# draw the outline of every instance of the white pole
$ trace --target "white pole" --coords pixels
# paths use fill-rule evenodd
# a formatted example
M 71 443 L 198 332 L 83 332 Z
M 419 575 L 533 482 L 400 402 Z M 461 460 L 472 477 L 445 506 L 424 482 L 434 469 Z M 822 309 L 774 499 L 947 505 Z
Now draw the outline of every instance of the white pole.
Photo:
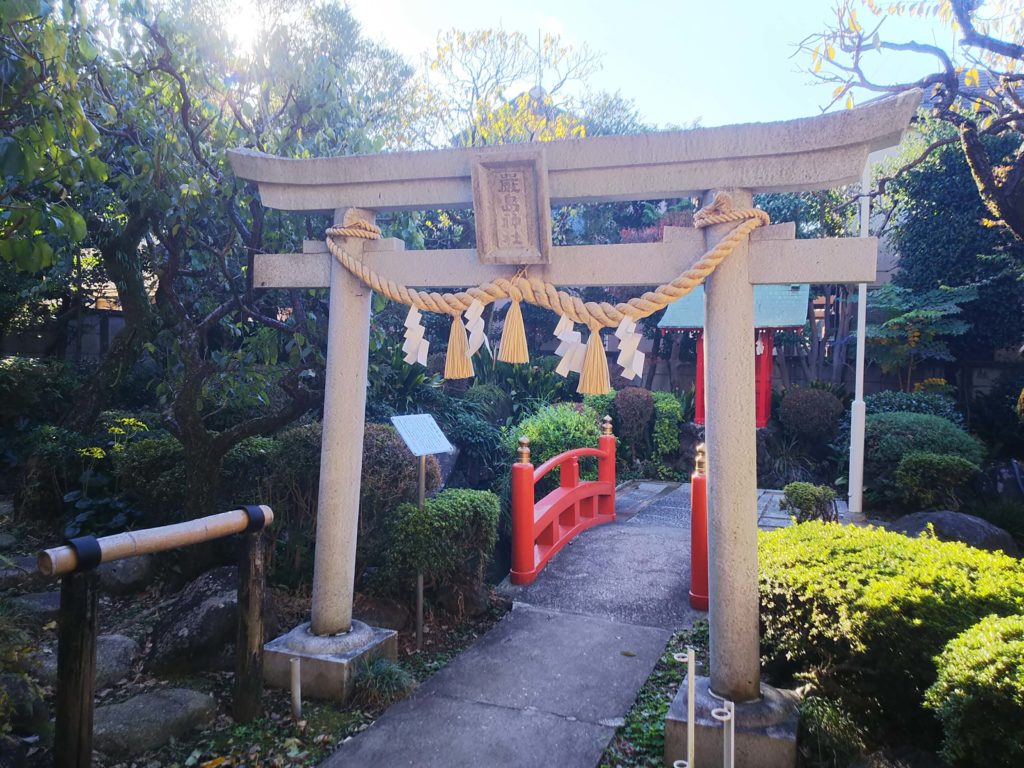
M 291 710 L 293 719 L 297 722 L 302 719 L 301 678 L 301 658 L 295 657 L 290 659 L 290 674 Z
M 687 647 L 688 686 L 687 752 L 687 768 L 696 768 L 694 759 L 695 753 L 695 696 L 696 692 L 695 679 L 695 650 L 691 647 Z
M 863 282 L 858 287 L 855 385 L 855 399 L 852 405 L 851 414 L 850 455 L 848 491 L 848 506 L 850 514 L 861 514 L 863 510 L 863 484 L 866 407 L 864 401 L 864 387 L 867 287 Z M 860 237 L 868 237 L 870 221 L 870 170 L 867 164 L 862 175 L 860 205 Z

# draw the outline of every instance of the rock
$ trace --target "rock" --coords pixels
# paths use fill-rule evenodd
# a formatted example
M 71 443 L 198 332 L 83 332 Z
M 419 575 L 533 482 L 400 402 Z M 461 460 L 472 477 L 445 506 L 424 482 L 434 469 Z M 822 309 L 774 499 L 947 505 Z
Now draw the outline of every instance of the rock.
M 138 695 L 119 703 L 98 707 L 95 711 L 93 736 L 95 749 L 111 757 L 122 758 L 140 754 L 163 745 L 171 739 L 180 737 L 192 729 L 208 723 L 216 714 L 216 702 L 212 696 L 187 689 L 171 688 Z
M 28 765 L 26 745 L 20 740 L 4 736 L 0 736 L 0 768 L 24 768 Z
M 471 578 L 464 576 L 459 576 L 452 583 L 443 585 L 440 589 L 437 599 L 439 604 L 448 612 L 458 615 L 472 618 L 480 615 L 487 610 L 489 603 L 489 594 L 485 587 Z
M 13 549 L 17 544 L 17 538 L 11 534 L 5 533 L 0 533 L 0 552 Z
M 133 662 L 140 650 L 138 645 L 132 638 L 122 635 L 101 635 L 97 638 L 95 680 L 96 689 L 102 689 L 124 678 L 130 674 Z M 39 682 L 45 685 L 55 685 L 57 678 L 57 654 L 55 649 L 48 652 L 36 654 L 33 659 L 33 671 Z
M 40 622 L 45 623 L 56 619 L 59 613 L 60 601 L 60 593 L 56 591 L 25 594 L 12 598 L 11 602 L 34 619 Z
M 407 607 L 399 601 L 383 597 L 374 597 L 362 594 L 356 592 L 353 608 L 353 614 L 355 618 L 371 626 L 401 631 L 409 622 L 410 613 Z
M 237 629 L 237 567 L 219 567 L 200 576 L 182 590 L 173 604 L 164 611 L 153 632 L 153 644 L 146 662 L 147 669 L 162 674 L 170 672 L 186 672 L 210 668 L 225 646 L 234 642 Z
M 152 555 L 142 555 L 103 564 L 97 569 L 100 585 L 102 589 L 111 594 L 120 595 L 130 594 L 139 591 L 147 586 L 152 579 L 155 572 L 155 562 Z
M 989 495 L 995 495 L 999 500 L 1014 501 L 1024 500 L 1024 464 L 1011 458 L 1008 462 L 996 465 L 985 474 L 985 492 Z
M 24 591 L 39 591 L 47 588 L 54 580 L 50 577 L 44 576 L 38 571 L 35 558 L 31 556 L 19 556 L 9 559 L 9 564 L 1 563 L 0 572 L 0 590 L 17 589 Z
M 885 526 L 890 530 L 914 537 L 918 536 L 931 524 L 934 528 L 936 538 L 943 541 L 959 541 L 977 548 L 992 551 L 1001 550 L 1005 553 L 1014 557 L 1020 557 L 1020 552 L 1012 536 L 1006 531 L 980 518 L 964 513 L 946 510 L 931 512 L 918 512 L 901 517 Z
M 26 675 L 11 673 L 0 674 L 0 695 L 11 704 L 10 724 L 11 730 L 17 734 L 31 735 L 43 733 L 49 727 L 49 711 L 38 689 Z

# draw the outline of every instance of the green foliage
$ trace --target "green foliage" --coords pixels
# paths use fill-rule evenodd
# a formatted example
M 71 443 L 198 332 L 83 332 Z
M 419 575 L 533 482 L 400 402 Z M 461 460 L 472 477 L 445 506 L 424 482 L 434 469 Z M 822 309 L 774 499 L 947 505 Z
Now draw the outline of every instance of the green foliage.
M 887 373 L 896 373 L 906 391 L 911 391 L 915 366 L 923 360 L 953 361 L 954 357 L 949 346 L 949 339 L 965 335 L 971 326 L 961 318 L 962 305 L 977 300 L 978 292 L 976 286 L 942 287 L 925 291 L 915 290 L 890 283 L 869 293 L 869 311 L 884 318 L 881 322 L 869 324 L 866 330 L 869 357 Z
M 446 431 L 458 446 L 460 451 L 456 468 L 461 480 L 472 488 L 490 488 L 499 467 L 503 464 L 501 431 L 489 421 L 462 410 L 457 410 L 449 413 L 445 423 Z
M 568 380 L 555 372 L 558 362 L 558 357 L 547 356 L 536 358 L 527 364 L 517 365 L 502 362 L 491 358 L 485 348 L 479 351 L 473 361 L 477 384 L 492 384 L 503 390 L 511 401 L 511 423 L 515 423 L 536 412 L 548 404 L 561 400 L 572 400 L 577 397 L 569 387 Z
M 900 460 L 894 480 L 914 509 L 933 509 L 942 508 L 956 510 L 960 508 L 959 494 L 963 487 L 981 471 L 978 465 L 956 455 L 946 455 L 924 452 L 910 452 Z
M 678 454 L 680 446 L 680 427 L 683 421 L 683 408 L 678 398 L 673 393 L 657 391 L 652 393 L 654 402 L 654 427 L 653 434 L 654 456 L 660 460 Z
M 419 460 L 413 456 L 393 425 L 367 424 L 364 431 L 362 478 L 360 494 L 359 527 L 360 548 L 365 556 L 379 548 L 380 524 L 384 515 L 395 509 L 403 502 L 413 500 L 418 493 Z M 440 469 L 435 457 L 431 456 L 427 458 L 426 491 L 431 492 L 440 485 Z
M 513 415 L 512 398 L 497 384 L 488 384 L 476 383 L 469 387 L 463 396 L 467 401 L 477 404 L 483 409 L 483 414 L 488 421 L 498 426 L 506 426 Z
M 184 472 L 185 452 L 179 441 L 170 435 L 147 437 L 129 444 L 115 459 L 114 474 L 120 487 L 154 524 L 170 522 L 179 515 L 184 505 Z
M 803 699 L 799 706 L 800 716 L 800 751 L 808 765 L 823 768 L 846 768 L 865 751 L 864 732 L 856 721 L 844 708 L 842 702 L 830 698 L 813 695 Z
M 19 419 L 41 422 L 55 419 L 79 381 L 79 373 L 61 359 L 39 359 L 23 357 L 2 357 L 0 361 L 0 424 L 10 424 Z
M 616 427 L 620 439 L 629 450 L 633 461 L 645 454 L 646 442 L 650 430 L 655 408 L 653 396 L 649 390 L 638 387 L 626 387 L 616 393 L 614 403 L 617 420 Z
M 927 392 L 921 391 L 907 392 L 891 390 L 887 390 L 867 395 L 864 399 L 867 414 L 894 412 L 906 412 L 926 414 L 941 417 L 961 427 L 965 426 L 963 416 L 952 397 L 939 392 Z
M 762 647 L 765 664 L 776 674 L 808 675 L 823 690 L 834 692 L 857 721 L 872 725 L 874 736 L 882 738 L 884 722 L 897 723 L 902 735 L 915 734 L 925 741 L 935 734 L 935 723 L 921 708 L 923 693 L 937 678 L 933 659 L 950 639 L 989 614 L 1010 615 L 1024 611 L 1024 564 L 1010 557 L 928 537 L 912 538 L 878 529 L 811 522 L 759 535 Z
M 526 418 L 505 432 L 503 451 L 510 466 L 515 457 L 519 438 L 525 436 L 530 440 L 531 460 L 534 466 L 539 466 L 554 456 L 572 449 L 597 446 L 599 435 L 596 414 L 586 406 L 562 403 L 542 408 L 533 415 Z M 557 486 L 560 469 L 555 469 L 541 481 L 538 495 L 542 495 Z M 583 468 L 591 462 L 583 461 L 581 465 L 581 477 L 596 478 L 596 469 Z
M 804 442 L 810 447 L 822 445 L 835 435 L 843 409 L 842 403 L 834 394 L 822 389 L 808 387 L 789 389 L 782 400 L 778 415 L 779 421 L 788 434 Z
M 374 577 L 378 588 L 403 594 L 402 586 L 419 572 L 437 583 L 449 582 L 461 574 L 473 577 L 476 583 L 482 583 L 484 569 L 496 542 L 500 507 L 498 497 L 491 492 L 463 489 L 448 489 L 427 501 L 422 511 L 414 504 L 401 504 L 388 518 L 384 564 Z
M 1024 422 L 1018 416 L 1018 408 L 1022 391 L 1024 391 L 1024 366 L 1018 365 L 1005 371 L 994 386 L 986 393 L 980 393 L 973 399 L 970 409 L 970 423 L 972 431 L 983 440 L 993 456 L 1010 459 L 1020 459 L 1024 454 Z
M 954 424 L 940 417 L 924 414 L 895 412 L 891 413 L 868 414 L 866 421 L 865 446 L 865 493 L 872 506 L 882 509 L 898 507 L 904 496 L 895 476 L 896 471 L 905 456 L 913 451 L 956 456 L 979 466 L 985 453 L 979 442 Z
M 783 497 L 780 503 L 780 508 L 784 510 L 790 510 L 795 513 L 797 523 L 803 523 L 812 520 L 820 520 L 826 522 L 838 522 L 838 512 L 835 493 L 830 487 L 804 482 L 793 482 L 786 485 L 783 490 Z
M 1019 345 L 1024 332 L 1024 285 L 1018 279 L 1012 264 L 1024 264 L 1024 244 L 1005 227 L 984 224 L 990 214 L 980 197 L 959 141 L 939 148 L 890 183 L 886 190 L 897 213 L 891 217 L 893 245 L 899 256 L 899 268 L 893 277 L 896 285 L 921 293 L 945 286 L 977 285 L 977 299 L 964 303 L 959 317 L 971 327 L 968 333 L 948 340 L 950 351 L 957 360 L 978 361 L 1000 348 Z M 981 137 L 995 167 L 1012 161 L 1021 137 L 1007 134 Z M 956 129 L 927 120 L 919 127 L 923 141 L 955 137 Z M 898 162 L 900 166 L 916 158 L 921 145 L 913 143 Z
M 617 419 L 617 415 L 615 409 L 615 400 L 617 393 L 613 391 L 602 395 L 585 395 L 583 403 L 590 409 L 601 419 L 606 415 L 612 416 L 613 421 Z
M 272 460 L 277 456 L 277 442 L 274 438 L 256 436 L 245 439 L 230 449 L 222 461 L 219 489 L 221 500 L 221 507 L 225 509 L 235 508 L 244 504 L 270 503 L 266 487 L 266 480 L 269 474 Z
M 32 623 L 26 615 L 14 604 L 6 599 L 0 598 L 0 674 L 12 674 L 18 676 L 27 685 L 34 688 L 36 683 L 27 675 L 32 653 L 38 648 L 30 630 Z M 10 701 L 3 687 L 0 685 L 0 738 L 8 733 L 17 702 Z M 4 559 L 0 557 L 0 565 Z
M 354 702 L 361 706 L 377 709 L 386 707 L 410 694 L 416 686 L 416 680 L 403 666 L 385 657 L 367 657 L 360 665 L 354 682 L 353 697 Z
M 995 500 L 979 498 L 968 505 L 966 511 L 991 523 L 1009 532 L 1019 544 L 1024 544 L 1024 500 L 1016 499 L 1007 499 Z
M 926 706 L 935 711 L 942 723 L 944 735 L 942 754 L 951 766 L 958 768 L 1008 768 L 1024 764 L 1024 687 L 1024 615 L 999 617 L 987 617 L 950 641 L 937 659 L 939 677 L 925 695 Z

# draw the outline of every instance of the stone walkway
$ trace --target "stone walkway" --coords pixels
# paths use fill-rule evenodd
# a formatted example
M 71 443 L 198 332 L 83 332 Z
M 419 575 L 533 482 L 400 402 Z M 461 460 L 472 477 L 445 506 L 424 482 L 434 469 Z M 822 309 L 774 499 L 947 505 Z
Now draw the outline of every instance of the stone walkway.
M 474 645 L 419 687 L 412 697 L 393 706 L 370 727 L 352 739 L 322 765 L 332 768 L 355 766 L 415 766 L 419 768 L 476 768 L 480 766 L 594 768 L 674 632 L 705 615 L 689 608 L 689 485 L 638 481 L 621 487 L 617 500 L 617 522 L 583 532 L 549 563 L 538 579 L 528 587 L 514 587 L 505 582 L 498 589 L 514 601 L 514 609 Z M 778 492 L 760 492 L 758 520 L 766 528 L 789 524 L 778 512 Z

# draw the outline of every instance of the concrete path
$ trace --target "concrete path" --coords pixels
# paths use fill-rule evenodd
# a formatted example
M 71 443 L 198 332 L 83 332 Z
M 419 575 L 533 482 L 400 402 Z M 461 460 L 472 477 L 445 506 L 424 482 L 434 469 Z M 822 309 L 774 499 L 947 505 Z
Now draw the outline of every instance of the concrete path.
M 617 500 L 617 522 L 585 531 L 552 560 L 533 584 L 523 588 L 504 583 L 498 588 L 515 602 L 513 610 L 470 648 L 419 687 L 412 697 L 393 706 L 365 731 L 353 738 L 323 764 L 327 768 L 413 766 L 420 768 L 537 767 L 594 768 L 674 632 L 706 614 L 689 609 L 689 485 L 640 481 L 621 488 Z M 777 516 L 777 500 L 760 495 L 758 521 L 770 526 L 786 522 Z

